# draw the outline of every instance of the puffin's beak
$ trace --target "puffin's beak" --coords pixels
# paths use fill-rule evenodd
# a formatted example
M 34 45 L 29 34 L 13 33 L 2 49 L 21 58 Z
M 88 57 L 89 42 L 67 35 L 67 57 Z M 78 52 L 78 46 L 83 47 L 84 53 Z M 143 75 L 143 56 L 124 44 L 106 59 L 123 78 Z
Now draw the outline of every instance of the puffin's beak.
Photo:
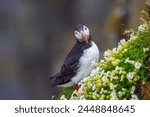
M 89 43 L 87 37 L 82 33 L 84 32 L 81 32 L 81 34 L 84 40 L 88 45 Z

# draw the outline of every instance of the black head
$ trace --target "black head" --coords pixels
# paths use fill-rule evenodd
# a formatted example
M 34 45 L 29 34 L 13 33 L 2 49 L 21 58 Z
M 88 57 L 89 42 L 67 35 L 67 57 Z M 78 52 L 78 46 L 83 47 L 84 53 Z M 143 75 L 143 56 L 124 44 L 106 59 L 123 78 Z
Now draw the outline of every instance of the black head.
M 88 40 L 90 37 L 90 33 L 88 28 L 84 25 L 81 24 L 77 26 L 74 30 L 74 34 L 76 38 L 79 42 L 84 42 L 84 41 L 88 44 L 89 44 Z

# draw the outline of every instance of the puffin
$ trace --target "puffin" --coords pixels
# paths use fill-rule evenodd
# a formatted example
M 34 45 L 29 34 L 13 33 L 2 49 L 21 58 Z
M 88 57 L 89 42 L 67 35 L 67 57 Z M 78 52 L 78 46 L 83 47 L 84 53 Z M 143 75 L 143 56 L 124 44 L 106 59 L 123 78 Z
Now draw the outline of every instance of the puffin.
M 76 38 L 76 42 L 75 44 L 69 53 L 66 57 L 65 61 L 64 62 L 61 67 L 60 71 L 51 75 L 47 76 L 51 79 L 53 79 L 52 87 L 53 86 L 68 87 L 74 85 L 75 85 L 75 88 L 78 92 L 79 88 L 78 83 L 85 78 L 90 75 L 91 72 L 94 68 L 95 67 L 91 65 L 92 61 L 98 62 L 99 60 L 99 50 L 97 46 L 93 40 L 90 34 L 89 28 L 85 25 L 79 24 L 74 30 L 74 34 Z

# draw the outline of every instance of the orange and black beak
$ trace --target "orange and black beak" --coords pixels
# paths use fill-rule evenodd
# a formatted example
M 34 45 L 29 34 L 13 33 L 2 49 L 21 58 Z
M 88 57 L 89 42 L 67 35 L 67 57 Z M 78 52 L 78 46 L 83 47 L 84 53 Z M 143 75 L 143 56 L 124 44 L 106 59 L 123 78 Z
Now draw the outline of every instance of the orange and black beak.
M 81 32 L 81 34 L 84 40 L 88 45 L 89 43 L 87 37 L 85 36 L 83 32 Z

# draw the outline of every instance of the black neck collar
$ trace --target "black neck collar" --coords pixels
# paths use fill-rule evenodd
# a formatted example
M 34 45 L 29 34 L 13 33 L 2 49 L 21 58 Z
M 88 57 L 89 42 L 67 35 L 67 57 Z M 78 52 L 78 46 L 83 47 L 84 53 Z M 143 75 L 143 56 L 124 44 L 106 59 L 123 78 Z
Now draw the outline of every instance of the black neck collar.
M 87 48 L 91 47 L 92 45 L 92 40 L 91 35 L 88 40 L 89 44 L 88 44 L 84 41 L 85 42 L 81 42 L 77 40 L 77 44 L 80 46 Z

